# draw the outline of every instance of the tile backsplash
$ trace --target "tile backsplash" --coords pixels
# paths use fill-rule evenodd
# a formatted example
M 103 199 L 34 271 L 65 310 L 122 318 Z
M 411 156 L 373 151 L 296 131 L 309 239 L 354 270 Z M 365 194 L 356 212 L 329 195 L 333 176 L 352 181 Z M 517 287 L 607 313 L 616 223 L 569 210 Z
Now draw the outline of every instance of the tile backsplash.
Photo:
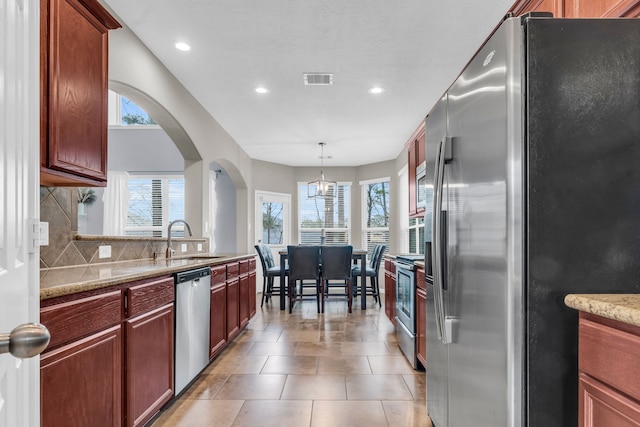
M 63 267 L 119 261 L 137 260 L 153 258 L 154 252 L 164 258 L 166 246 L 166 238 L 123 237 L 113 236 L 92 236 L 78 235 L 78 212 L 77 193 L 75 188 L 61 187 L 40 187 L 40 220 L 49 223 L 49 246 L 40 246 L 40 268 Z M 185 255 L 205 252 L 209 252 L 209 240 L 205 238 L 174 238 L 174 250 L 181 244 L 187 244 L 187 251 L 179 255 Z M 111 257 L 105 258 L 99 258 L 99 246 L 111 246 Z M 197 250 L 197 244 L 202 244 L 202 251 Z

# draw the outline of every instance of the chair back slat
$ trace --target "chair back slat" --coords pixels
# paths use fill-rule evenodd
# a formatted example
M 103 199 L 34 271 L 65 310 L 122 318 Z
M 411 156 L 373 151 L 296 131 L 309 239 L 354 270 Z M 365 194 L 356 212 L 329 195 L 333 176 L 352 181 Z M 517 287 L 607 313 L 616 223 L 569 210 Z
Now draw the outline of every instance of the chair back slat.
M 287 246 L 289 269 L 289 277 L 290 281 L 298 280 L 319 279 L 320 250 L 320 246 Z
M 321 251 L 322 278 L 328 280 L 350 280 L 351 276 L 351 266 L 353 247 L 351 246 L 324 246 Z
M 265 256 L 263 252 L 263 246 L 265 246 L 260 244 L 254 246 L 258 255 L 259 256 L 263 271 L 263 275 L 266 275 L 267 270 L 268 266 L 266 262 Z
M 384 253 L 386 249 L 386 245 L 382 244 L 379 244 L 377 248 L 378 249 L 376 258 L 372 264 L 373 270 L 374 270 L 376 274 L 378 274 L 381 264 L 381 262 L 384 256 Z

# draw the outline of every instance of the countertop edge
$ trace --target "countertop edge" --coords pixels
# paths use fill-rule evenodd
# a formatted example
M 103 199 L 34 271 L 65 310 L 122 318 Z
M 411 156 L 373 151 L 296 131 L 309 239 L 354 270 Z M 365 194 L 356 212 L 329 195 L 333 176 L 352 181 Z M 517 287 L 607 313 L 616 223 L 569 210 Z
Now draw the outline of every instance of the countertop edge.
M 636 294 L 569 294 L 565 296 L 564 301 L 567 306 L 574 309 L 632 325 L 640 327 L 640 295 Z
M 119 274 L 111 277 L 77 281 L 48 287 L 40 289 L 40 301 L 82 292 L 94 290 L 150 278 L 166 275 L 201 267 L 208 267 L 254 257 L 257 255 L 248 253 L 246 254 L 226 255 L 215 258 L 206 258 L 206 257 L 191 259 L 191 262 L 182 265 L 168 266 L 156 265 L 157 261 L 149 260 L 149 269 L 137 272 L 125 274 Z M 86 266 L 88 267 L 98 268 L 109 265 L 106 263 Z M 114 262 L 108 264 L 115 265 L 126 263 L 125 262 Z M 175 260 L 180 260 L 180 258 L 175 258 Z M 158 268 L 153 268 L 155 264 Z M 61 268 L 58 271 L 65 269 Z

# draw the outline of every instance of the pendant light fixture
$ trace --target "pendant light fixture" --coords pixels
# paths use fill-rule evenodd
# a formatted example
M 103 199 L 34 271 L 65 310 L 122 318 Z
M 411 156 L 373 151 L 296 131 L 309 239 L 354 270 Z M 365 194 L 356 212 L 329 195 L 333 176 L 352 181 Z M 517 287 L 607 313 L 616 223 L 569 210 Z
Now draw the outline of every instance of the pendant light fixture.
M 321 164 L 320 179 L 314 181 L 308 182 L 308 198 L 323 198 L 330 194 L 332 195 L 336 193 L 337 183 L 334 181 L 330 181 L 326 179 L 323 170 L 324 150 L 325 142 L 320 142 L 321 154 L 320 158 L 321 160 Z

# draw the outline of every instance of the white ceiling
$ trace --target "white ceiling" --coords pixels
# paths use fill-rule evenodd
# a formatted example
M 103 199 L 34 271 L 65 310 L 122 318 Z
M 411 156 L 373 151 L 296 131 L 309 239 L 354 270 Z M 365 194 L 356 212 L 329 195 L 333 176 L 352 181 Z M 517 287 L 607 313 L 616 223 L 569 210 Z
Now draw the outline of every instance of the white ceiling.
M 326 141 L 324 166 L 357 166 L 396 158 L 415 129 L 511 6 L 512 0 L 108 0 L 103 0 L 123 24 L 129 27 L 243 148 L 251 158 L 294 166 L 319 166 L 320 149 L 317 142 Z M 327 72 L 335 74 L 333 86 L 304 86 L 304 72 Z M 179 41 L 187 42 L 193 48 L 188 52 L 178 51 L 173 45 Z M 375 96 L 367 90 L 375 85 L 385 87 L 385 93 Z M 263 95 L 255 93 L 254 88 L 260 85 L 268 86 L 270 93 Z

